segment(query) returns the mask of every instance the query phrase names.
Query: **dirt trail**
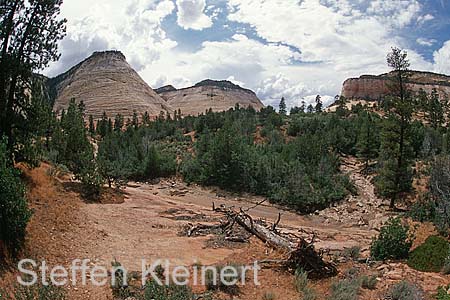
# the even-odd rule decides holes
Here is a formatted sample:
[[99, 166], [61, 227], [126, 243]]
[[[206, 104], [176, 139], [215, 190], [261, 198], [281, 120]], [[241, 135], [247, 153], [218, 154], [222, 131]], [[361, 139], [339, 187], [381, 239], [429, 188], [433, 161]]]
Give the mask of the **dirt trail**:
[[[93, 265], [109, 266], [115, 258], [131, 271], [141, 271], [141, 258], [151, 261], [159, 258], [168, 259], [173, 263], [190, 266], [197, 261], [206, 265], [218, 264], [224, 261], [238, 261], [242, 263], [252, 263], [254, 259], [271, 258], [271, 252], [259, 242], [253, 241], [249, 244], [236, 248], [207, 248], [206, 242], [212, 236], [187, 238], [178, 234], [184, 226], [190, 223], [217, 223], [222, 216], [211, 211], [212, 204], [249, 208], [253, 208], [248, 212], [253, 216], [273, 223], [281, 210], [282, 216], [279, 228], [285, 232], [291, 232], [309, 238], [314, 234], [317, 248], [325, 250], [338, 251], [354, 246], [362, 246], [363, 255], [367, 255], [371, 239], [377, 232], [376, 223], [389, 215], [381, 201], [374, 195], [372, 183], [360, 173], [361, 166], [354, 160], [345, 160], [343, 168], [355, 183], [359, 193], [345, 201], [320, 213], [304, 216], [296, 214], [265, 202], [255, 207], [263, 198], [250, 195], [235, 195], [193, 185], [189, 186], [179, 181], [163, 180], [156, 184], [131, 183], [126, 189], [125, 203], [119, 204], [89, 204], [82, 201], [78, 194], [51, 180], [46, 174], [49, 166], [45, 166], [27, 173], [30, 178], [29, 198], [35, 213], [29, 227], [28, 242], [29, 254], [39, 259], [46, 259], [51, 265], [59, 264], [68, 265], [74, 258], [91, 259]], [[288, 296], [279, 299], [297, 299], [296, 293], [291, 290], [292, 284], [290, 275], [267, 270], [263, 275], [266, 287], [283, 294], [289, 289]], [[70, 299], [80, 300], [89, 299], [102, 300], [113, 299], [109, 287], [99, 288], [89, 287], [68, 287]], [[241, 299], [258, 299], [262, 297], [262, 290], [258, 287], [246, 289]], [[396, 266], [394, 270], [388, 266], [386, 280], [397, 278], [401, 268]], [[439, 284], [446, 279], [419, 274], [430, 283], [430, 277]], [[368, 218], [368, 224], [359, 222], [362, 216]], [[328, 289], [328, 280], [324, 286]]]
[[[376, 226], [380, 226], [382, 221], [387, 219], [387, 212], [382, 206], [382, 201], [375, 196], [373, 185], [360, 173], [361, 165], [355, 160], [348, 159], [342, 168], [348, 173], [358, 190], [358, 196], [351, 196], [349, 200], [317, 214], [302, 216], [266, 202], [255, 207], [255, 203], [260, 203], [264, 198], [246, 194], [236, 195], [194, 185], [188, 186], [181, 181], [163, 180], [157, 184], [131, 183], [126, 189], [126, 202], [119, 205], [91, 204], [81, 207], [82, 212], [87, 216], [87, 220], [101, 235], [95, 242], [95, 247], [86, 250], [98, 263], [108, 264], [115, 258], [133, 271], [141, 268], [140, 259], [168, 258], [175, 262], [187, 265], [193, 264], [195, 259], [205, 264], [211, 264], [231, 255], [234, 251], [227, 249], [210, 249], [204, 252], [206, 237], [200, 237], [189, 239], [177, 235], [181, 228], [197, 215], [219, 218], [211, 210], [213, 204], [239, 207], [250, 209], [249, 213], [256, 218], [260, 218], [274, 223], [281, 211], [282, 215], [280, 227], [283, 231], [298, 234], [310, 239], [315, 234], [316, 247], [323, 250], [338, 251], [358, 245], [367, 252], [371, 239], [376, 233]], [[186, 215], [183, 222], [169, 216], [178, 211], [184, 211]]]
[[124, 204], [91, 204], [84, 206], [81, 210], [93, 224], [94, 228], [102, 234], [96, 242], [96, 247], [89, 249], [89, 255], [93, 256], [99, 263], [108, 264], [115, 258], [129, 269], [135, 271], [141, 270], [141, 259], [153, 260], [160, 259], [168, 259], [174, 263], [185, 265], [192, 265], [197, 260], [205, 264], [212, 264], [232, 254], [232, 250], [226, 249], [210, 249], [204, 252], [206, 237], [201, 237], [190, 239], [177, 235], [188, 221], [177, 221], [163, 216], [165, 212], [191, 209], [200, 214], [204, 209], [198, 207], [186, 206], [152, 193], [147, 190], [129, 186], [126, 190], [127, 194]]
[[391, 216], [396, 214], [388, 210], [389, 202], [380, 198], [375, 193], [375, 188], [372, 182], [372, 176], [363, 175], [364, 164], [353, 157], [345, 157], [341, 166], [341, 171], [349, 176], [357, 191], [357, 195], [352, 195], [346, 200], [320, 212], [319, 215], [325, 218], [327, 222], [337, 222], [349, 227], [358, 227], [370, 230], [379, 230], [383, 223]]

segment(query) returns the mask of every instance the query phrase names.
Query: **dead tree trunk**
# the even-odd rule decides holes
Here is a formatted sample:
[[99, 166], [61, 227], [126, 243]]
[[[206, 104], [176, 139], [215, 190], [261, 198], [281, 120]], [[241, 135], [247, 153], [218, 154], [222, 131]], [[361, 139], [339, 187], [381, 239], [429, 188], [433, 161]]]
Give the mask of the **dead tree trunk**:
[[298, 236], [295, 241], [289, 238], [283, 236], [275, 229], [280, 220], [278, 219], [275, 226], [269, 227], [256, 223], [252, 217], [248, 213], [241, 209], [237, 211], [231, 208], [227, 208], [223, 206], [217, 208], [213, 206], [214, 211], [225, 214], [230, 222], [235, 222], [247, 231], [258, 238], [265, 243], [274, 248], [279, 249], [288, 253], [287, 259], [281, 262], [283, 266], [293, 271], [300, 268], [308, 272], [310, 278], [320, 278], [331, 277], [337, 275], [337, 268], [331, 263], [324, 261], [322, 257], [315, 249], [313, 245], [314, 241], [309, 242]]

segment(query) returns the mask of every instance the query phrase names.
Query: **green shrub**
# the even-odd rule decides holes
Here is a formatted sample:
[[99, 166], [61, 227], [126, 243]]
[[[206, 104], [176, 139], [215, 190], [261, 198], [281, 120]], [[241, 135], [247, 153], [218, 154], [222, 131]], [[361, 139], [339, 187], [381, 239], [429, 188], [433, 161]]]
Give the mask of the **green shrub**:
[[276, 298], [274, 293], [270, 292], [265, 292], [263, 295], [262, 300], [275, 300]]
[[164, 285], [160, 285], [154, 281], [149, 281], [146, 285], [144, 291], [144, 300], [192, 300], [194, 295], [189, 287], [185, 286], [171, 285], [168, 286]]
[[443, 156], [441, 157], [437, 157], [432, 164], [429, 184], [430, 186], [430, 195], [435, 204], [435, 212], [434, 223], [440, 234], [447, 235], [450, 231], [450, 156]]
[[437, 292], [436, 299], [439, 300], [450, 300], [450, 285], [446, 286], [448, 287], [440, 287], [438, 290], [438, 294]]
[[315, 300], [317, 299], [317, 295], [315, 290], [309, 287], [307, 287], [303, 290], [302, 294], [303, 296], [302, 300]]
[[371, 255], [374, 259], [378, 260], [395, 259], [402, 259], [407, 258], [414, 239], [413, 235], [409, 234], [409, 226], [403, 225], [400, 218], [390, 218], [387, 223], [382, 226], [380, 233], [378, 237], [372, 241], [371, 248]]
[[410, 208], [408, 215], [409, 216], [415, 221], [421, 222], [434, 221], [435, 219], [435, 213], [436, 207], [434, 202], [426, 199], [423, 199], [413, 204]]
[[424, 299], [422, 291], [415, 285], [406, 281], [403, 281], [397, 284], [396, 284], [390, 288], [386, 296], [390, 298], [388, 299], [397, 300], [420, 300]]
[[357, 246], [352, 246], [354, 247], [344, 249], [342, 253], [342, 256], [348, 259], [351, 259], [355, 261], [359, 259], [360, 255], [361, 247]]
[[300, 268], [296, 270], [295, 275], [295, 286], [297, 291], [300, 292], [304, 291], [306, 288], [308, 284], [308, 273], [302, 269]]
[[[19, 176], [19, 172], [13, 167], [6, 149], [6, 141], [0, 141], [0, 239], [13, 255], [16, 255], [18, 251], [23, 244], [26, 232], [26, 227], [31, 215], [25, 196], [25, 188]], [[0, 260], [2, 254], [0, 252]]]
[[355, 267], [350, 267], [352, 268], [347, 269], [344, 273], [346, 279], [356, 279], [358, 276], [360, 272], [360, 270], [359, 269]]
[[331, 287], [331, 295], [329, 299], [334, 300], [354, 300], [358, 299], [358, 295], [360, 287], [360, 283], [356, 280], [352, 280], [346, 279], [347, 280], [342, 280], [336, 283], [333, 283]]
[[375, 275], [370, 276], [364, 275], [366, 276], [362, 276], [360, 280], [361, 280], [361, 286], [363, 289], [367, 289], [372, 290], [376, 289], [377, 282], [377, 276]]
[[420, 271], [431, 272], [440, 272], [444, 266], [450, 249], [450, 244], [444, 239], [440, 237], [436, 236], [430, 236], [425, 242], [410, 253], [408, 261], [408, 265], [413, 268]]
[[65, 290], [60, 287], [58, 287], [51, 285], [46, 286], [41, 284], [37, 284], [29, 287], [21, 286], [17, 286], [13, 292], [14, 296], [11, 298], [8, 293], [4, 292], [5, 291], [0, 291], [0, 300], [62, 300], [66, 299], [66, 295]]
[[[216, 291], [218, 290], [227, 293], [231, 295], [236, 295], [239, 293], [239, 289], [237, 285], [233, 285], [227, 284], [221, 280], [220, 275], [223, 269], [227, 267], [228, 268], [232, 268], [237, 274], [236, 278], [232, 276], [234, 272], [230, 270], [227, 274], [226, 280], [230, 283], [234, 282], [236, 279], [239, 283], [240, 278], [241, 280], [242, 270], [240, 266], [232, 265], [226, 266], [219, 266], [215, 267], [215, 270], [207, 269], [205, 275], [205, 285], [208, 291]], [[215, 272], [216, 276], [213, 276]]]
[[442, 273], [446, 275], [449, 275], [450, 273], [450, 249], [446, 259], [445, 260], [444, 265], [442, 269]]

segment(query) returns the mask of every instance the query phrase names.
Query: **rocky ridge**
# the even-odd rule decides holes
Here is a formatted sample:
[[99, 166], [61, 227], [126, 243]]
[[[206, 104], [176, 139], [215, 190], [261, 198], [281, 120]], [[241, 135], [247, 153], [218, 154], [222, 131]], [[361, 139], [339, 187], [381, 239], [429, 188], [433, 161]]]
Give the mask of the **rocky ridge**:
[[[378, 100], [389, 94], [389, 86], [390, 78], [395, 75], [393, 72], [376, 76], [374, 75], [363, 75], [358, 78], [351, 78], [346, 80], [343, 85], [341, 95], [349, 99], [367, 100], [371, 101]], [[450, 76], [428, 72], [410, 71], [409, 77], [407, 85], [410, 90], [417, 92], [421, 89], [428, 93], [431, 93], [433, 89], [436, 89], [442, 97], [450, 96]]]
[[165, 86], [155, 90], [166, 100], [169, 105], [175, 109], [180, 109], [183, 115], [197, 115], [204, 112], [209, 109], [216, 111], [224, 111], [234, 107], [237, 103], [242, 107], [252, 107], [257, 110], [265, 107], [253, 91], [241, 87], [229, 81], [217, 81], [208, 79], [200, 82], [191, 87], [180, 89], [176, 89], [172, 86]]
[[134, 110], [140, 114], [147, 112], [152, 116], [159, 115], [160, 111], [167, 112], [172, 112], [172, 108], [156, 92], [151, 89], [132, 67], [128, 64], [124, 55], [118, 51], [106, 51], [104, 52], [96, 52], [85, 60], [72, 68], [68, 71], [54, 78], [49, 79], [47, 83], [49, 88], [50, 94], [54, 100], [54, 111], [59, 112], [63, 109], [67, 109], [70, 100], [74, 97], [77, 101], [83, 101], [86, 107], [86, 115], [93, 115], [94, 118], [100, 118], [104, 111], [110, 117], [120, 114], [126, 117], [133, 115]]

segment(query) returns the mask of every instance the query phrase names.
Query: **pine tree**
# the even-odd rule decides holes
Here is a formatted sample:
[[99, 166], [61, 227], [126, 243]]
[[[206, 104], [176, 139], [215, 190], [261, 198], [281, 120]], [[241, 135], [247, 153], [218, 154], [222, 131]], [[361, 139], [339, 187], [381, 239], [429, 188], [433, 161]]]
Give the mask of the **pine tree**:
[[124, 119], [122, 115], [121, 114], [117, 114], [115, 117], [114, 124], [114, 131], [118, 132], [121, 131], [124, 125]]
[[103, 138], [107, 135], [108, 131], [108, 118], [105, 111], [104, 113], [103, 111], [102, 117], [101, 119], [97, 121], [97, 125], [96, 129], [98, 134]]
[[111, 118], [108, 118], [107, 133], [107, 134], [111, 134], [113, 132], [114, 126]]
[[148, 112], [146, 111], [142, 116], [142, 121], [143, 125], [149, 125], [150, 123], [150, 116]]
[[307, 113], [314, 113], [314, 108], [312, 104], [309, 104], [307, 107]]
[[409, 74], [408, 69], [410, 64], [407, 58], [407, 52], [396, 48], [392, 48], [392, 52], [388, 54], [387, 58], [388, 66], [393, 69], [393, 76], [389, 85], [390, 91], [390, 95], [384, 100], [386, 109], [387, 116], [383, 122], [381, 137], [380, 162], [380, 173], [378, 177], [377, 184], [380, 193], [391, 200], [390, 204], [391, 208], [395, 208], [395, 203], [401, 193], [410, 190], [412, 180], [411, 161], [412, 151], [410, 147], [409, 136], [412, 114], [414, 110], [414, 103], [411, 98], [411, 94], [406, 85], [407, 79]]
[[95, 127], [94, 120], [92, 115], [89, 115], [89, 132], [91, 136], [94, 136], [95, 134]]
[[336, 95], [335, 100], [335, 104], [338, 104], [338, 106], [336, 110], [336, 112], [339, 116], [343, 117], [347, 116], [348, 112], [347, 105], [347, 99], [343, 96]]
[[301, 112], [305, 112], [306, 108], [306, 103], [303, 99], [301, 102], [300, 110]]
[[357, 152], [358, 156], [364, 160], [365, 164], [365, 170], [368, 170], [369, 166], [369, 161], [377, 157], [378, 153], [379, 146], [377, 133], [378, 129], [374, 119], [376, 117], [371, 113], [364, 111], [362, 114], [362, 122], [359, 128], [357, 143]]
[[319, 95], [317, 95], [315, 101], [316, 103], [315, 108], [315, 112], [317, 113], [321, 113], [323, 109], [323, 104], [321, 98], [321, 96]]
[[50, 62], [58, 59], [58, 42], [65, 35], [65, 19], [58, 19], [62, 0], [39, 1], [35, 0], [26, 1], [20, 0], [3, 0], [0, 5], [0, 129], [0, 136], [8, 137], [8, 146], [10, 150], [18, 142], [13, 131], [24, 131], [23, 126], [28, 118], [30, 97], [37, 90], [31, 90], [33, 80], [37, 77], [32, 74], [46, 67]]
[[290, 111], [290, 115], [293, 115], [298, 114], [303, 112], [300, 107], [296, 106], [295, 106], [291, 108]]
[[18, 144], [22, 145], [20, 151], [16, 151], [15, 156], [16, 160], [27, 162], [29, 166], [33, 167], [38, 166], [45, 151], [49, 152], [49, 143], [57, 121], [50, 104], [44, 92], [43, 82], [39, 80], [33, 82], [32, 90], [35, 91], [31, 96], [29, 105], [27, 108], [27, 121], [21, 125], [21, 130], [14, 130], [15, 138]]
[[445, 100], [441, 100], [439, 95], [435, 87], [432, 91], [431, 95], [425, 98], [427, 102], [426, 103], [425, 107], [426, 121], [430, 124], [432, 128], [437, 129], [441, 128], [445, 121], [445, 111], [447, 108], [447, 104]]
[[83, 165], [82, 159], [86, 160], [86, 156], [92, 155], [92, 147], [88, 139], [83, 117], [83, 113], [76, 104], [74, 98], [70, 102], [64, 122], [61, 126], [63, 130], [66, 141], [66, 145], [63, 156], [64, 163], [76, 174], [80, 171]]
[[284, 97], [282, 97], [279, 104], [279, 113], [283, 115], [286, 115], [287, 113], [287, 109], [286, 102]]
[[136, 111], [133, 111], [132, 122], [132, 126], [136, 129], [138, 129], [139, 125], [139, 120], [138, 115]]

